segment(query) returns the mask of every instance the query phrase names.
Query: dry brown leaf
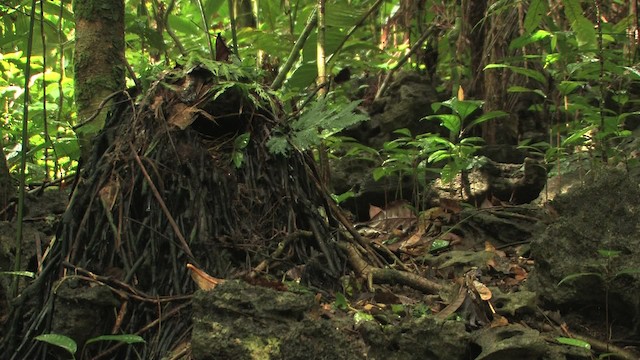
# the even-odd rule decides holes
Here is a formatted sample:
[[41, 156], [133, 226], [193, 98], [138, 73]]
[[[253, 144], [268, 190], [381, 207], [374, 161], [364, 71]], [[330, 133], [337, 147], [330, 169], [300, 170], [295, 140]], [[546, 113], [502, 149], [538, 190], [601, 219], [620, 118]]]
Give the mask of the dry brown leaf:
[[[396, 201], [389, 204], [387, 208], [380, 211], [375, 214], [368, 223], [368, 226], [384, 232], [391, 232], [400, 228], [404, 233], [415, 223], [416, 217], [410, 205], [404, 201]], [[374, 213], [380, 208], [370, 205], [370, 214]]]
[[369, 211], [369, 218], [372, 220], [380, 213], [384, 210], [381, 208], [370, 204]]
[[493, 319], [490, 324], [490, 327], [494, 328], [495, 327], [501, 327], [509, 325], [509, 324], [508, 320], [504, 317], [496, 313], [493, 314]]
[[438, 239], [445, 240], [450, 242], [450, 245], [458, 244], [462, 242], [463, 238], [460, 236], [452, 232], [447, 232], [438, 237]]
[[195, 107], [191, 106], [181, 103], [176, 103], [171, 109], [171, 113], [168, 120], [168, 123], [176, 126], [183, 130], [192, 124], [196, 117], [195, 114], [199, 110]]
[[159, 111], [164, 101], [162, 96], [159, 95], [155, 97], [153, 102], [150, 106], [150, 109], [155, 112], [154, 113], [156, 117], [159, 117]]
[[400, 248], [398, 249], [403, 250], [412, 247], [420, 243], [424, 234], [424, 231], [419, 231], [422, 229], [419, 229], [398, 247]]
[[494, 206], [490, 200], [486, 198], [485, 198], [481, 204], [480, 207], [480, 209], [486, 209], [494, 207]]
[[462, 86], [459, 86], [458, 93], [457, 92], [457, 97], [459, 101], [463, 101], [465, 96], [464, 91]]
[[368, 303], [364, 305], [363, 308], [365, 311], [370, 312], [374, 309], [376, 308], [376, 306], [370, 303]]
[[490, 242], [486, 241], [485, 244], [485, 251], [490, 252], [495, 254], [501, 258], [506, 258], [506, 253], [503, 251], [497, 250]]
[[220, 283], [224, 282], [224, 279], [215, 278], [211, 276], [202, 270], [189, 263], [185, 266], [190, 270], [191, 277], [196, 283], [199, 289], [207, 291], [215, 288]]
[[509, 270], [513, 274], [515, 279], [519, 281], [522, 281], [526, 279], [528, 275], [527, 271], [518, 265], [512, 264]]
[[110, 211], [113, 207], [120, 189], [120, 185], [118, 179], [116, 178], [107, 183], [99, 192], [99, 195], [102, 202], [106, 209]]
[[473, 284], [474, 288], [480, 296], [482, 300], [486, 301], [492, 298], [492, 294], [488, 287], [479, 281], [474, 279]]

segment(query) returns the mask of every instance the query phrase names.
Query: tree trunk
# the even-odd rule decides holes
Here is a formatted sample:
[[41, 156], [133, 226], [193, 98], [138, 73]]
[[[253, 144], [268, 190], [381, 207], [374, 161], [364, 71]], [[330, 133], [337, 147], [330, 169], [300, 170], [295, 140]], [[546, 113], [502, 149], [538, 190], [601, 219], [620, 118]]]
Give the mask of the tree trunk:
[[[485, 47], [483, 54], [482, 68], [491, 63], [498, 63], [507, 58], [510, 41], [517, 35], [518, 25], [518, 10], [514, 7], [498, 10], [486, 16], [485, 23], [487, 24], [486, 37], [484, 41]], [[509, 84], [514, 84], [514, 79], [510, 79], [507, 70], [501, 69], [493, 69], [484, 73], [484, 93], [485, 103], [483, 109], [486, 112], [497, 110], [508, 110], [512, 107], [508, 103], [509, 95], [507, 91]], [[517, 144], [518, 132], [518, 121], [516, 117], [490, 120], [482, 125], [482, 136], [488, 145], [501, 144]], [[489, 9], [496, 4], [496, 0], [490, 0], [488, 5]]]
[[[125, 86], [124, 41], [124, 0], [76, 0], [73, 4], [76, 28], [74, 65], [75, 89], [75, 99], [77, 106], [79, 123], [91, 118], [99, 108], [102, 101], [114, 92], [123, 90]], [[77, 130], [81, 153], [81, 158], [86, 160], [90, 151], [92, 137], [103, 127], [107, 111], [103, 110], [91, 121]]]

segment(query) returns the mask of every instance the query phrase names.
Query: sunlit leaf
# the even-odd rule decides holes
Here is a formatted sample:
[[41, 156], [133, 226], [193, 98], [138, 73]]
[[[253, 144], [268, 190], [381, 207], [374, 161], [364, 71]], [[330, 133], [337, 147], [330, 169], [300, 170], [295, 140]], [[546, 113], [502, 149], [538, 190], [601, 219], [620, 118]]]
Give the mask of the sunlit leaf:
[[479, 117], [471, 122], [466, 128], [470, 128], [474, 126], [485, 122], [496, 118], [508, 116], [509, 114], [506, 112], [497, 110], [495, 111], [491, 111], [484, 114]]
[[558, 343], [578, 347], [585, 349], [591, 349], [591, 346], [588, 342], [581, 340], [573, 338], [561, 337], [557, 337], [556, 340]]
[[541, 21], [543, 17], [547, 11], [548, 4], [547, 0], [532, 0], [527, 10], [525, 18], [523, 23], [524, 29], [526, 34], [531, 33], [535, 28], [539, 26]]
[[19, 276], [34, 278], [35, 277], [35, 273], [34, 272], [26, 271], [0, 271], [0, 275]]
[[61, 348], [67, 351], [69, 354], [74, 355], [77, 351], [77, 343], [72, 339], [66, 336], [58, 334], [41, 334], [43, 335], [36, 336], [35, 340], [41, 341]]
[[361, 324], [359, 323], [370, 321], [374, 321], [374, 317], [370, 314], [361, 311], [357, 311], [354, 315], [354, 320], [356, 324]]
[[600, 256], [608, 258], [613, 258], [619, 256], [621, 253], [621, 251], [612, 250], [602, 249], [598, 249], [597, 251]]

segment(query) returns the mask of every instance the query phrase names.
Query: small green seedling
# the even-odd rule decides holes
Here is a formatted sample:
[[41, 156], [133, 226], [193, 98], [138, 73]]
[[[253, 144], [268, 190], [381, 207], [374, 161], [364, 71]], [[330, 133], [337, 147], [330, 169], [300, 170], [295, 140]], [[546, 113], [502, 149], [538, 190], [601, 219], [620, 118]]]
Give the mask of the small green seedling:
[[[41, 341], [58, 347], [64, 349], [70, 354], [72, 359], [76, 360], [77, 343], [69, 337], [59, 334], [49, 333], [51, 334], [43, 334], [35, 337], [35, 340]], [[120, 335], [104, 335], [92, 338], [87, 341], [85, 345], [100, 341], [112, 341], [123, 342], [128, 344], [141, 343], [146, 342], [143, 338], [137, 335], [125, 334]]]

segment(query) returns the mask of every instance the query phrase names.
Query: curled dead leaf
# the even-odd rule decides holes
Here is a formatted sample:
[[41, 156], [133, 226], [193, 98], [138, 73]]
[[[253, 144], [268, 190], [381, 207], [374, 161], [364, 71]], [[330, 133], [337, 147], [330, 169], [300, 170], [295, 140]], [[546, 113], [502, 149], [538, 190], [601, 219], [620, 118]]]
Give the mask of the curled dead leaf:
[[185, 266], [190, 270], [191, 277], [196, 283], [199, 289], [207, 291], [212, 289], [216, 287], [220, 283], [224, 282], [224, 279], [215, 278], [211, 276], [202, 270], [189, 263]]
[[487, 301], [488, 300], [492, 298], [492, 294], [488, 287], [479, 281], [474, 279], [473, 284], [474, 288], [476, 291], [480, 296], [481, 300]]

